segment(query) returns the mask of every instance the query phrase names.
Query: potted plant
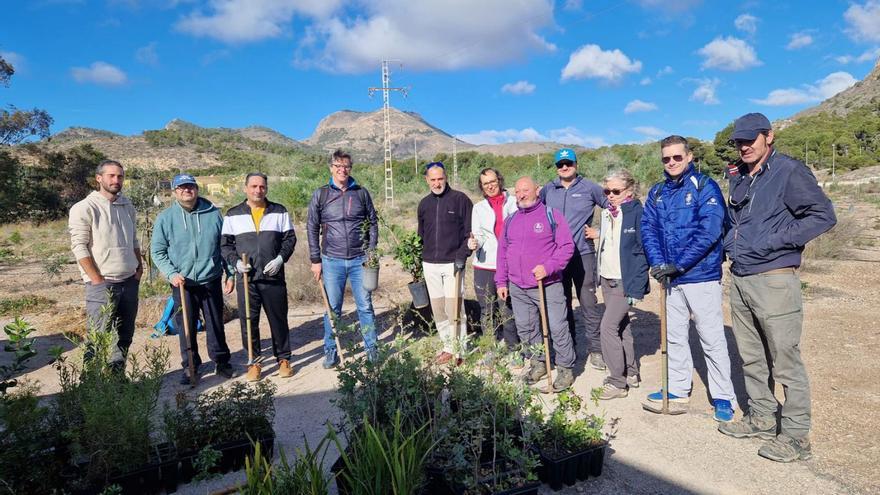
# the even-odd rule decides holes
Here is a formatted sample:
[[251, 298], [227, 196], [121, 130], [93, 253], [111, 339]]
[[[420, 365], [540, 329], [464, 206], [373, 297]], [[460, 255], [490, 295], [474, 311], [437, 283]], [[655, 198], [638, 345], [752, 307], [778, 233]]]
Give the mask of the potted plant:
[[[560, 490], [564, 484], [571, 486], [578, 480], [584, 480], [591, 476], [600, 476], [607, 441], [602, 432], [604, 419], [595, 415], [586, 413], [583, 399], [570, 390], [562, 392], [556, 396], [556, 408], [546, 419], [538, 417], [540, 425], [537, 444], [542, 466], [539, 470], [539, 478], [550, 485], [553, 490]], [[540, 416], [541, 412], [536, 410], [531, 413], [536, 416]], [[598, 395], [594, 392], [594, 403]]]
[[365, 248], [365, 260], [363, 264], [363, 278], [362, 283], [365, 290], [372, 292], [378, 288], [378, 282], [380, 262], [382, 254], [382, 250], [379, 247], [369, 248], [370, 238], [369, 234], [371, 223], [365, 219], [361, 225], [361, 234]]
[[424, 279], [422, 263], [422, 240], [418, 234], [410, 231], [400, 236], [396, 237], [398, 242], [394, 249], [394, 257], [402, 266], [404, 270], [410, 274], [412, 278], [412, 282], [408, 284], [408, 287], [413, 299], [413, 304], [415, 308], [422, 308], [427, 307], [430, 303], [427, 287]]

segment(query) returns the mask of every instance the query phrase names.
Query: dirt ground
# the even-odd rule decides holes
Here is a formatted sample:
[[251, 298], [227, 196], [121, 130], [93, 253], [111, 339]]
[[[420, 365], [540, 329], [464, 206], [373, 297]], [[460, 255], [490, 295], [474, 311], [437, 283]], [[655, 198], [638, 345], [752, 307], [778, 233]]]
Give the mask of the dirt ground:
[[[810, 261], [801, 272], [806, 303], [802, 351], [811, 379], [813, 403], [813, 460], [791, 464], [779, 464], [757, 457], [760, 440], [735, 440], [717, 432], [704, 384], [705, 368], [695, 334], [690, 337], [696, 370], [689, 415], [659, 416], [643, 412], [639, 405], [645, 394], [659, 388], [658, 294], [656, 290], [634, 308], [634, 332], [644, 385], [625, 398], [601, 403], [598, 409], [617, 425], [602, 476], [558, 492], [566, 494], [585, 493], [660, 493], [729, 494], [752, 493], [783, 494], [880, 493], [880, 429], [876, 428], [880, 403], [880, 324], [875, 304], [880, 303], [880, 285], [876, 262], [849, 259], [878, 260], [877, 249], [868, 247], [839, 260]], [[276, 379], [274, 362], [263, 369], [278, 387], [275, 426], [278, 446], [290, 454], [307, 439], [313, 446], [326, 432], [326, 423], [339, 417], [332, 403], [336, 383], [334, 371], [322, 369], [320, 307], [316, 305], [291, 305], [290, 318], [296, 375], [288, 380]], [[83, 293], [74, 265], [65, 265], [59, 278], [49, 282], [37, 262], [0, 267], [0, 298], [29, 294], [43, 295], [57, 302], [50, 309], [24, 316], [37, 328], [39, 356], [33, 359], [27, 378], [40, 381], [44, 396], [56, 392], [59, 384], [45, 352], [53, 344], [73, 348], [59, 332], [76, 328], [82, 319]], [[158, 343], [172, 348], [172, 360], [161, 396], [167, 401], [182, 388], [178, 383], [177, 337], [149, 339], [150, 327], [161, 311], [161, 297], [142, 302], [142, 311], [133, 350]], [[382, 326], [391, 324], [397, 303], [405, 300], [404, 274], [390, 260], [382, 270], [382, 286], [374, 302]], [[242, 482], [242, 472], [179, 488], [180, 494], [206, 494]], [[600, 386], [604, 375], [590, 368], [584, 369], [584, 347], [581, 341], [575, 391], [588, 395], [591, 388]], [[739, 404], [746, 405], [739, 359], [729, 325], [729, 308], [725, 305], [725, 318]], [[226, 330], [235, 365], [245, 363], [238, 321], [227, 323]], [[224, 382], [209, 373], [196, 389], [203, 392]], [[268, 327], [261, 325], [264, 353], [269, 353]], [[380, 336], [386, 341], [394, 338], [390, 330]], [[336, 458], [332, 452], [326, 460], [328, 467]], [[351, 311], [354, 303], [346, 302], [345, 311]], [[12, 318], [0, 317], [0, 325]]]

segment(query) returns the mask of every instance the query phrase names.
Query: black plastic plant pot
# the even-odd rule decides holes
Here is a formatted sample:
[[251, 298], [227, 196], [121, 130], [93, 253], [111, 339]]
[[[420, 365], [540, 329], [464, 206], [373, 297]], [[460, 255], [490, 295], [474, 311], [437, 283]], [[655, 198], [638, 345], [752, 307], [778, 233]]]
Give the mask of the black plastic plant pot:
[[[339, 495], [349, 495], [351, 492], [350, 488], [343, 475], [345, 469], [345, 465], [342, 455], [332, 464], [330, 471], [336, 481], [337, 489]], [[350, 454], [347, 448], [345, 453]]]
[[409, 283], [408, 288], [411, 294], [413, 301], [413, 306], [418, 309], [426, 307], [430, 304], [430, 299], [428, 293], [426, 282], [423, 280], [420, 281]]
[[536, 481], [528, 483], [520, 487], [513, 488], [498, 492], [493, 492], [493, 495], [537, 495], [540, 489], [541, 483]]
[[576, 483], [580, 466], [582, 456], [582, 452], [571, 454], [557, 458], [550, 458], [541, 451], [540, 456], [541, 465], [538, 470], [538, 476], [541, 481], [548, 484], [555, 491], [562, 489], [564, 484], [570, 486]]
[[443, 468], [432, 466], [426, 466], [424, 470], [425, 474], [425, 481], [421, 493], [424, 495], [454, 495], [454, 494], [447, 481], [445, 471]]
[[175, 449], [171, 443], [164, 443], [156, 446], [155, 453], [158, 457], [160, 473], [160, 478], [164, 489], [166, 493], [172, 493], [176, 492], [179, 481], [180, 462]]
[[120, 487], [123, 494], [157, 494], [161, 492], [163, 488], [160, 476], [160, 469], [159, 464], [149, 464], [120, 475], [112, 477], [107, 481], [107, 487], [115, 484]]
[[198, 453], [190, 452], [179, 457], [178, 472], [178, 484], [185, 484], [190, 483], [196, 474], [195, 461]]
[[253, 456], [253, 448], [249, 439], [245, 439], [222, 443], [213, 447], [220, 452], [221, 456], [217, 469], [220, 474], [225, 474], [232, 471], [238, 471], [244, 467], [245, 459], [249, 454]]
[[363, 271], [362, 284], [365, 291], [371, 292], [375, 291], [378, 287], [379, 273], [379, 267], [370, 267], [364, 266]]

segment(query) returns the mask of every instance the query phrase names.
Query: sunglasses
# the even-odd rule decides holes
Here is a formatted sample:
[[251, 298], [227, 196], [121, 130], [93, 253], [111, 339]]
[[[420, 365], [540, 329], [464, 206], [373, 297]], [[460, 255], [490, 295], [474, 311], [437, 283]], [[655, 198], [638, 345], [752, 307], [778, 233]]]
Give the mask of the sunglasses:
[[626, 191], [626, 189], [604, 189], [603, 191], [605, 195], [609, 195], [613, 194], [615, 195], [619, 195]]
[[682, 155], [673, 155], [671, 156], [664, 156], [661, 160], [663, 164], [667, 164], [671, 162], [669, 161], [681, 162], [686, 158]]
[[573, 167], [575, 163], [575, 162], [568, 160], [561, 160], [555, 164], [556, 168], [559, 169], [566, 167]]

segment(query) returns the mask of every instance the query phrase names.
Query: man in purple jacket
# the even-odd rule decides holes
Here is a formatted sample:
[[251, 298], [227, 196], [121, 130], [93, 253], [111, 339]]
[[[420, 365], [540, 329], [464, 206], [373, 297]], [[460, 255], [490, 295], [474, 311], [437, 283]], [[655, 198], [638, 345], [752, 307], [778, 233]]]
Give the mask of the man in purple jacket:
[[[558, 392], [569, 388], [574, 380], [572, 369], [576, 358], [573, 342], [567, 326], [567, 310], [562, 283], [562, 273], [574, 252], [574, 245], [569, 227], [563, 215], [557, 210], [548, 208], [538, 200], [538, 186], [531, 177], [522, 177], [516, 183], [515, 190], [518, 210], [507, 218], [502, 236], [499, 240], [495, 279], [498, 297], [504, 301], [511, 296], [514, 318], [520, 340], [531, 347], [542, 342], [540, 323], [538, 281], [543, 280], [549, 327], [555, 353], [557, 375], [553, 385], [553, 391]], [[548, 373], [544, 361], [539, 354], [531, 357], [531, 366], [526, 378], [528, 384], [536, 383]]]

